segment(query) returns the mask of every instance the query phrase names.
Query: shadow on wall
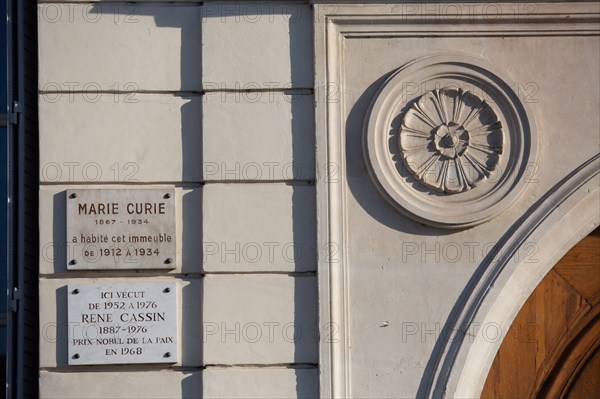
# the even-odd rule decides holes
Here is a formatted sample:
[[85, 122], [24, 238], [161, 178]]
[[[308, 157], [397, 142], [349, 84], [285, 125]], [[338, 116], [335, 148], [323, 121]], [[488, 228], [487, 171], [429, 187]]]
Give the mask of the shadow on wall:
[[[113, 4], [95, 4], [90, 9], [90, 13], [105, 13], [109, 7], [111, 13], [119, 12], [132, 18], [152, 16], [158, 28], [177, 28], [181, 30], [180, 72], [181, 88], [170, 94], [189, 100], [181, 109], [181, 151], [183, 159], [182, 181], [200, 184], [196, 176], [202, 176], [202, 95], [204, 94], [202, 84], [202, 32], [200, 23], [192, 30], [185, 26], [174, 26], [173, 22], [176, 18], [169, 17], [169, 11], [176, 7], [203, 7], [199, 4], [186, 3], [182, 4], [170, 3], [168, 4], [122, 4], [118, 10]], [[300, 24], [302, 12], [311, 12], [310, 8], [297, 5], [278, 6], [266, 4], [254, 5], [250, 7], [234, 7], [223, 4], [210, 4], [217, 8], [216, 13], [214, 8], [202, 15], [202, 23], [208, 18], [242, 17], [250, 21], [260, 12], [272, 18], [286, 18], [289, 23], [291, 77], [292, 88], [284, 92], [292, 98], [292, 164], [298, 164], [294, 161], [303, 157], [301, 151], [309, 147], [314, 155], [314, 141], [308, 146], [303, 137], [307, 137], [301, 130], [308, 125], [300, 118], [307, 115], [298, 108], [299, 101], [293, 101], [294, 97], [313, 93], [313, 87], [298, 87], [293, 84], [306, 79], [307, 71], [301, 66], [308, 65], [312, 66], [312, 24]], [[310, 354], [300, 353], [300, 347], [307, 348], [297, 343], [294, 359], [295, 364], [288, 367], [296, 370], [296, 393], [298, 398], [318, 396], [318, 341], [314, 340]], [[302, 242], [308, 224], [316, 243], [316, 224], [315, 203], [309, 205], [313, 211], [312, 220], [306, 221], [306, 195], [301, 196], [299, 192], [313, 186], [311, 200], [316, 203], [314, 192], [314, 179], [288, 182], [293, 188], [292, 200], [293, 226], [294, 241]], [[316, 288], [316, 280], [315, 271], [298, 275], [292, 272], [291, 276], [296, 280], [294, 298], [294, 322], [299, 326], [305, 325], [306, 320], [299, 320], [299, 315], [305, 314], [307, 308], [317, 312], [317, 297], [299, 289], [298, 279], [311, 278]], [[201, 383], [193, 379], [195, 375], [188, 375], [182, 379], [181, 393], [183, 397], [196, 397]], [[194, 235], [188, 234], [184, 224], [183, 241], [184, 247], [198, 245], [201, 239], [198, 229], [192, 229]], [[192, 337], [185, 337], [186, 331], [194, 330], [185, 326], [191, 321], [182, 320], [182, 342], [192, 342]], [[59, 193], [56, 199], [64, 204], [64, 193]], [[186, 303], [186, 298], [188, 290], [184, 289], [181, 300]], [[307, 339], [310, 334], [305, 332], [298, 340]], [[201, 318], [201, 312], [186, 312]], [[311, 52], [306, 52], [307, 42], [311, 48]], [[316, 324], [318, 315], [314, 314], [312, 318]], [[281, 82], [283, 87], [289, 87], [287, 82]], [[197, 303], [197, 309], [202, 309], [202, 303]], [[316, 256], [314, 256], [314, 270], [316, 271]], [[181, 348], [182, 354], [185, 359], [185, 348]], [[311, 62], [306, 62], [306, 56], [311, 57]], [[306, 364], [307, 357], [314, 360]], [[197, 100], [201, 105], [192, 104]], [[312, 170], [309, 176], [315, 176]], [[184, 213], [186, 200], [184, 195]], [[316, 255], [316, 248], [311, 248]], [[311, 68], [310, 75], [314, 75]]]
[[[416, 235], [426, 235], [435, 236], [453, 234], [456, 230], [447, 230], [435, 229], [404, 217], [399, 217], [399, 213], [389, 204], [378, 190], [374, 181], [370, 178], [364, 162], [363, 149], [363, 124], [371, 102], [382, 85], [395, 71], [390, 71], [371, 84], [358, 99], [350, 111], [346, 123], [346, 147], [345, 152], [347, 161], [345, 165], [346, 169], [348, 186], [355, 199], [368, 214], [380, 223], [398, 231]], [[393, 132], [399, 122], [398, 117], [394, 122], [390, 136], [390, 148], [396, 148], [395, 143], [396, 137]]]
[[[363, 124], [370, 105], [378, 90], [394, 71], [390, 71], [371, 84], [358, 99], [350, 111], [346, 126], [346, 160], [359, 160], [363, 162], [347, 162], [346, 166], [348, 185], [351, 192], [356, 200], [368, 214], [380, 223], [398, 231], [417, 236], [430, 236], [451, 235], [462, 230], [447, 230], [434, 228], [421, 224], [406, 217], [401, 217], [398, 212], [384, 198], [375, 185], [376, 184], [370, 177], [363, 159]], [[430, 388], [440, 363], [440, 358], [446, 349], [444, 340], [440, 339], [436, 341], [430, 357], [427, 363], [418, 388], [417, 397], [429, 397], [431, 393]], [[466, 302], [470, 293], [494, 256], [498, 246], [497, 244], [487, 257], [483, 260], [462, 292], [452, 309], [444, 326], [456, 326], [462, 307]], [[511, 229], [500, 242], [501, 243], [515, 231]], [[449, 372], [451, 365], [444, 365], [444, 373]], [[436, 392], [435, 394], [441, 397], [444, 393]], [[390, 143], [391, 147], [395, 145], [395, 141]], [[390, 140], [394, 140], [394, 136], [390, 136]], [[397, 117], [393, 123], [398, 123]]]
[[[294, 363], [286, 367], [294, 370], [296, 378], [295, 392], [298, 398], [318, 397], [318, 342], [306, 328], [317, 324], [318, 314], [316, 287], [316, 201], [314, 189], [314, 159], [310, 171], [293, 172], [297, 180], [285, 181], [292, 189], [292, 209], [293, 243], [304, 243], [307, 236], [314, 237], [313, 248], [295, 248], [294, 258], [298, 267], [300, 262], [305, 262], [310, 259], [312, 271], [299, 273], [289, 273], [290, 278], [294, 278], [294, 325], [298, 327], [298, 334], [294, 336], [295, 349], [294, 354]], [[251, 23], [266, 19], [270, 22], [279, 23], [283, 20], [287, 21], [289, 32], [290, 70], [289, 81], [277, 83], [276, 91], [283, 91], [291, 105], [292, 165], [303, 165], [307, 150], [314, 156], [314, 123], [306, 123], [306, 109], [302, 105], [302, 96], [313, 95], [312, 70], [312, 25], [303, 23], [307, 16], [302, 13], [311, 12], [311, 8], [300, 5], [273, 5], [264, 3], [250, 4], [222, 4], [208, 4], [203, 19], [218, 18], [225, 23], [233, 19], [240, 23]], [[248, 60], [252, 68], [260, 68], [261, 58], [257, 55], [258, 59]], [[238, 62], [238, 55], [233, 52], [225, 52], [229, 58], [227, 62]], [[240, 88], [249, 83], [259, 86], [268, 82], [237, 82]], [[268, 24], [260, 26], [257, 22], [256, 29], [269, 29]], [[309, 86], [302, 83], [307, 81], [307, 75], [311, 77]], [[313, 310], [315, 314], [307, 314], [307, 309]], [[304, 279], [311, 279], [312, 283], [306, 284]], [[307, 65], [311, 68], [308, 74], [306, 69]], [[307, 190], [311, 190], [312, 195], [307, 195]], [[307, 196], [312, 202], [307, 205]], [[307, 207], [311, 212], [307, 218]], [[305, 288], [312, 285], [316, 289]], [[309, 128], [311, 132], [302, 131]], [[234, 23], [230, 29], [235, 29]], [[218, 38], [208, 38], [213, 41]], [[268, 221], [269, 215], [264, 216]]]
[[[142, 4], [138, 3], [124, 4], [96, 4], [88, 8], [89, 14], [100, 14], [121, 15], [134, 24], [140, 17], [152, 17], [157, 28], [177, 28], [181, 31], [180, 66], [180, 86], [171, 92], [159, 94], [172, 95], [187, 101], [180, 107], [181, 121], [181, 149], [182, 159], [181, 180], [184, 184], [175, 184], [179, 188], [196, 188], [202, 185], [202, 80], [201, 22], [193, 25], [172, 24], [178, 20], [173, 17], [173, 10], [178, 7], [182, 7], [200, 9], [201, 3]], [[182, 307], [180, 361], [184, 367], [190, 365], [192, 359], [197, 358], [194, 354], [186, 352], [186, 348], [181, 346], [186, 343], [202, 352], [202, 345], [192, 346], [192, 342], [202, 342], [202, 314], [197, 310], [202, 309], [203, 287], [201, 278], [196, 291], [191, 283], [182, 287], [180, 298]], [[193, 223], [200, 223], [200, 226], [194, 226], [190, 223], [183, 223], [181, 240], [183, 249], [180, 263], [184, 269], [190, 267], [197, 271], [201, 271], [201, 265], [194, 265], [202, 260], [201, 254], [197, 259], [186, 259], [186, 248], [197, 248], [201, 242], [201, 218]], [[181, 395], [185, 398], [197, 397], [202, 390], [202, 380], [199, 371], [203, 364], [194, 364], [193, 370], [182, 371], [181, 388]], [[186, 209], [192, 211], [191, 207], [202, 203], [201, 198], [196, 192], [182, 193], [182, 205], [183, 219], [186, 218]], [[156, 88], [148, 87], [145, 91], [156, 92]], [[184, 282], [193, 283], [190, 279], [184, 279]], [[126, 69], [128, 60], [123, 60]], [[64, 192], [57, 195], [64, 197]], [[153, 143], [143, 143], [149, 146]], [[203, 359], [202, 353], [199, 358]]]
[[[295, 281], [294, 302], [295, 322], [299, 324], [298, 315], [306, 309], [314, 309], [314, 321], [315, 329], [319, 332], [318, 288], [311, 292], [312, 298], [300, 289], [299, 279], [312, 278], [314, 286], [319, 286], [316, 276], [317, 264], [317, 259], [316, 200], [315, 181], [293, 182], [292, 205], [293, 233], [294, 242], [303, 242], [303, 237], [313, 237], [312, 245], [314, 249], [311, 253], [300, 254], [300, 258], [310, 256], [314, 262], [313, 267], [314, 273], [304, 276], [296, 276]], [[300, 19], [300, 15], [292, 13], [289, 21], [291, 81], [293, 82], [301, 80], [301, 76], [307, 72], [303, 69], [307, 36], [311, 43], [310, 55], [312, 58], [312, 32], [307, 33], [302, 24], [293, 22]], [[303, 114], [299, 106], [299, 101], [292, 101], [292, 127], [292, 164], [299, 164], [303, 156], [302, 151], [309, 151], [316, 156], [314, 122], [308, 125], [313, 129], [312, 134], [302, 134], [301, 130], [307, 126], [301, 118]], [[319, 397], [318, 384], [319, 344], [319, 334], [309, 334], [316, 336], [310, 348], [312, 352], [310, 357], [314, 359], [308, 366], [312, 372], [296, 368], [296, 392], [297, 398], [308, 398]], [[310, 220], [306, 221], [306, 195], [302, 196], [300, 191], [307, 188], [301, 185], [307, 185], [312, 187], [310, 198], [312, 202], [310, 207], [313, 211]], [[294, 360], [297, 364], [307, 357], [298, 352], [302, 349], [296, 344]], [[304, 141], [306, 137], [313, 137], [311, 148], [307, 149]], [[307, 223], [311, 231], [307, 234], [302, 234], [307, 228]], [[315, 169], [309, 175], [315, 177]], [[316, 102], [313, 83], [313, 97]], [[310, 73], [314, 76], [314, 70]], [[316, 163], [312, 163], [314, 169]]]
[[[188, 101], [180, 108], [181, 118], [181, 145], [182, 163], [181, 182], [200, 183], [202, 174], [202, 100], [202, 72], [201, 30], [202, 24], [185, 24], [173, 25], [178, 20], [174, 15], [174, 9], [180, 7], [200, 9], [201, 4], [186, 3], [178, 4], [147, 4], [133, 3], [131, 4], [95, 4], [89, 10], [89, 14], [109, 15], [120, 14], [125, 22], [136, 23], [139, 17], [152, 17], [157, 28], [179, 28], [181, 33], [180, 64], [180, 87], [174, 88], [172, 92], [165, 93]], [[155, 87], [142, 88], [147, 92], [157, 92]], [[156, 46], [156, 51], [160, 51], [160, 46]], [[128, 60], [123, 60], [125, 68]]]

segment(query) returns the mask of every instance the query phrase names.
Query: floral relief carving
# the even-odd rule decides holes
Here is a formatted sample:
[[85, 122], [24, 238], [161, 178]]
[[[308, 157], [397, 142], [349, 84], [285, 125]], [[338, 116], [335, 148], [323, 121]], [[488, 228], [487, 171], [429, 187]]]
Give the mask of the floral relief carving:
[[503, 150], [503, 134], [502, 125], [491, 105], [471, 92], [460, 89], [443, 88], [431, 91], [418, 98], [405, 114], [400, 127], [399, 144], [404, 162], [411, 174], [428, 187], [437, 191], [450, 194], [463, 192], [474, 188], [494, 171], [498, 164]]

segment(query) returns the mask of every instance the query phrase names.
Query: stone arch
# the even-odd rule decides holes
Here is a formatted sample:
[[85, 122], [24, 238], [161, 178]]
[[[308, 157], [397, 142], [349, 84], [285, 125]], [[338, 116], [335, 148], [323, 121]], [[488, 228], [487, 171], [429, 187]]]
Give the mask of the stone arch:
[[[430, 393], [433, 397], [479, 397], [494, 358], [502, 342], [502, 336], [492, 339], [484, 333], [485, 326], [494, 324], [501, 331], [508, 331], [519, 310], [542, 279], [571, 248], [600, 224], [600, 197], [599, 182], [600, 156], [594, 156], [554, 186], [537, 205], [530, 210], [514, 228], [510, 237], [504, 242], [500, 251], [492, 260], [464, 303], [458, 316], [456, 333], [450, 337], [440, 358]], [[534, 242], [538, 249], [535, 262], [528, 263], [526, 258], [512, 263], [513, 255], [525, 250]]]

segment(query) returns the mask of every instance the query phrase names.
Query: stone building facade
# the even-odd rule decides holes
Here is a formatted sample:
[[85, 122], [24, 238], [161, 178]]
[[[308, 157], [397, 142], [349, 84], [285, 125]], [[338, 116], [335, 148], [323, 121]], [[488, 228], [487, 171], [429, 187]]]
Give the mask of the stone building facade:
[[[479, 397], [495, 355], [521, 306], [558, 259], [599, 225], [600, 8], [597, 2], [450, 2], [194, 1], [68, 1], [38, 0], [39, 235], [39, 396], [44, 398], [151, 397], [161, 398], [334, 397]], [[68, 205], [69, 194], [89, 190], [104, 192], [116, 189], [173, 191], [174, 261], [169, 268], [73, 268]], [[175, 286], [176, 362], [110, 362], [77, 365], [72, 355], [72, 287], [149, 284]]]

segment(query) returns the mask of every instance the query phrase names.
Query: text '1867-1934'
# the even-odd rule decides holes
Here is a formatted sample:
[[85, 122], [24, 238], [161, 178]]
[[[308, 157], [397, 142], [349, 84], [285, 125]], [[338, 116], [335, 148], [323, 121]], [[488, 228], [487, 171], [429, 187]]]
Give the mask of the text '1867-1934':
[[67, 225], [67, 266], [69, 270], [88, 269], [171, 269], [176, 267], [176, 197], [173, 189], [84, 189], [67, 191], [66, 205]]

